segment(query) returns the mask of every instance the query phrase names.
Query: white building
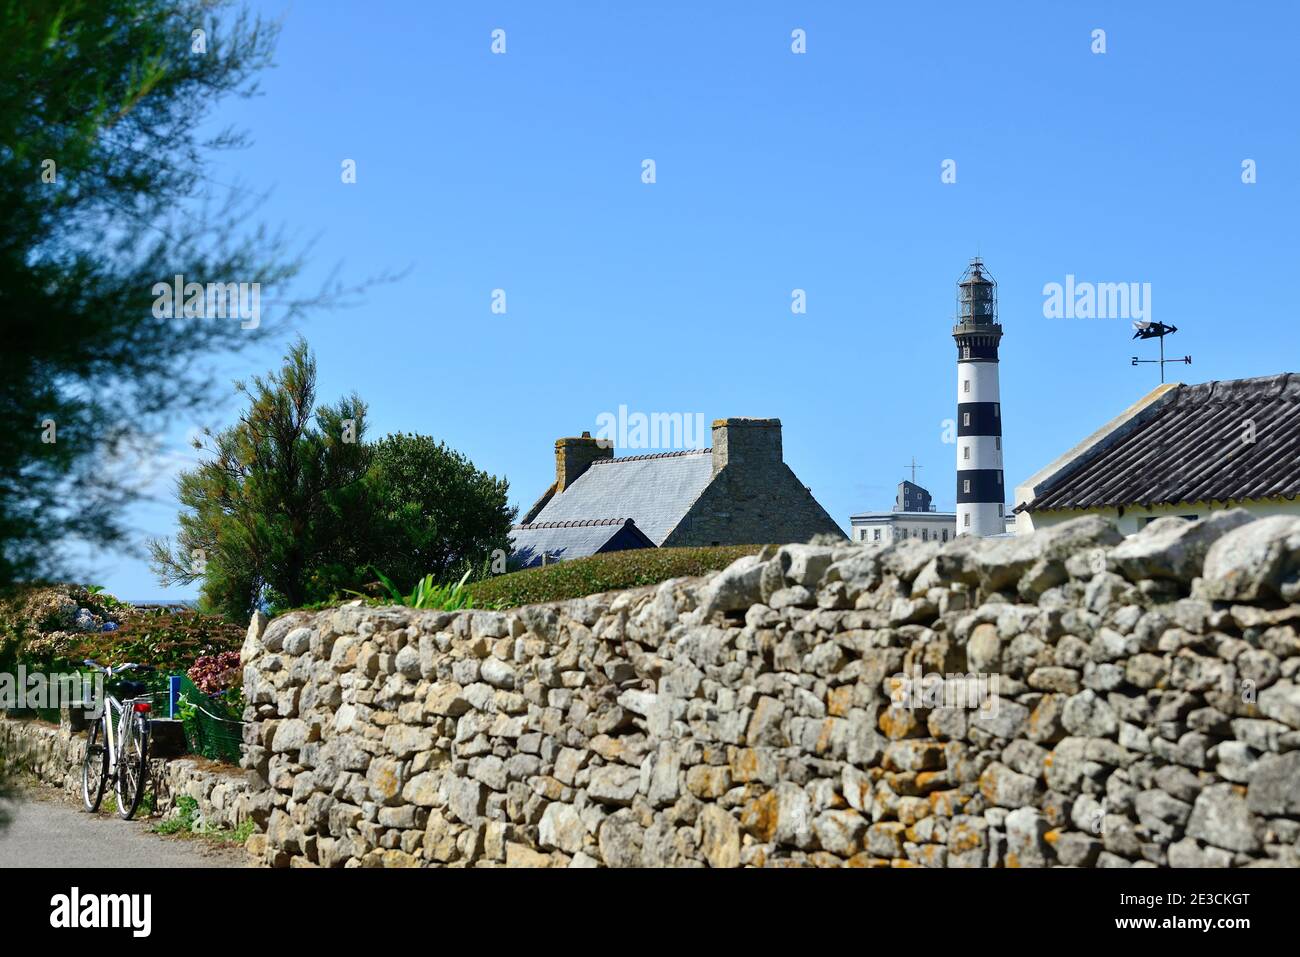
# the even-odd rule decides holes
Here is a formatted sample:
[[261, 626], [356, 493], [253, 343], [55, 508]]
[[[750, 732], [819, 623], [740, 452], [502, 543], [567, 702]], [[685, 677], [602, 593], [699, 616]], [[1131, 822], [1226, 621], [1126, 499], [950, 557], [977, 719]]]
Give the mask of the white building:
[[956, 514], [951, 512], [938, 512], [933, 509], [930, 492], [912, 482], [904, 481], [899, 483], [896, 503], [893, 510], [857, 513], [850, 517], [850, 536], [852, 540], [862, 542], [888, 543], [910, 538], [926, 541], [950, 541], [956, 534]]

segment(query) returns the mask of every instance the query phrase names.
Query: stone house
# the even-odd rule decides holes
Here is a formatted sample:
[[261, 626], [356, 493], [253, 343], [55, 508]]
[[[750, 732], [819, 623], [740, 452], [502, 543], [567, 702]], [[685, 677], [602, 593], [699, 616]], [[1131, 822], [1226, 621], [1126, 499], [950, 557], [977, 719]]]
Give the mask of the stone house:
[[610, 443], [584, 435], [558, 439], [555, 444], [556, 479], [511, 531], [512, 561], [522, 567], [629, 548], [805, 542], [819, 533], [844, 538], [844, 533], [783, 460], [781, 424], [778, 419], [728, 418], [712, 422], [712, 448], [615, 457]]
[[1253, 516], [1300, 515], [1300, 373], [1284, 373], [1270, 376], [1194, 384], [1170, 383], [1161, 385], [1016, 488], [1017, 532], [1022, 533], [1090, 513], [1114, 519], [1122, 533], [1133, 534], [1156, 518], [1171, 515], [1193, 520], [1230, 508], [1241, 508]]

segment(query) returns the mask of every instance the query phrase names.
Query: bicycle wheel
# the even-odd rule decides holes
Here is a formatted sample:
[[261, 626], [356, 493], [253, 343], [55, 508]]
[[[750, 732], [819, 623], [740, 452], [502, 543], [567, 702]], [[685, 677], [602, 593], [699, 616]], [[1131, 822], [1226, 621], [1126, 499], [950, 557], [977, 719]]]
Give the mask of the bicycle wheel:
[[117, 803], [119, 816], [128, 821], [137, 810], [144, 792], [147, 774], [148, 729], [147, 719], [142, 716], [138, 716], [124, 723], [125, 727], [116, 780]]
[[109, 754], [105, 743], [104, 718], [92, 723], [88, 729], [86, 748], [82, 769], [82, 784], [83, 804], [87, 812], [96, 812], [101, 804], [108, 777]]

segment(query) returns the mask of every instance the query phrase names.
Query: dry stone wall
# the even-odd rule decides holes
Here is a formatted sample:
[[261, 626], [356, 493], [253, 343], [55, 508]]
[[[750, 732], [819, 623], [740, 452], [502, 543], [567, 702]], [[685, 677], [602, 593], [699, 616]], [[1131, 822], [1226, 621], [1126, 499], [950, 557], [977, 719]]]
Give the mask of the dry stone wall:
[[745, 558], [713, 576], [520, 610], [444, 613], [354, 605], [253, 623], [244, 649], [247, 726], [245, 765], [270, 798], [270, 820], [249, 851], [273, 866], [1166, 866], [1300, 865], [1300, 520], [1226, 512], [1197, 523], [1162, 518], [1126, 541], [1104, 520], [1088, 516], [1023, 538], [888, 545], [790, 545]]

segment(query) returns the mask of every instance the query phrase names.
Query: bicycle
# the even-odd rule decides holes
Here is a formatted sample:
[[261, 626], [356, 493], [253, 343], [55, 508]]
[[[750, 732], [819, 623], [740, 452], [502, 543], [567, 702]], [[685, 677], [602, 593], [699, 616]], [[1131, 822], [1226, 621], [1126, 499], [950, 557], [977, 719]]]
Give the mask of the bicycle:
[[[82, 771], [83, 804], [87, 812], [97, 812], [109, 779], [114, 781], [118, 815], [128, 821], [137, 810], [144, 792], [148, 758], [150, 702], [144, 697], [145, 684], [133, 681], [119, 681], [118, 689], [124, 699], [120, 700], [107, 692], [103, 713], [88, 729], [86, 750]], [[114, 668], [88, 659], [83, 663], [111, 679], [130, 671], [152, 671], [151, 666], [125, 663]], [[114, 735], [114, 712], [117, 712], [117, 729]]]

